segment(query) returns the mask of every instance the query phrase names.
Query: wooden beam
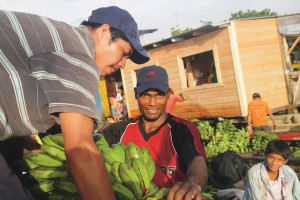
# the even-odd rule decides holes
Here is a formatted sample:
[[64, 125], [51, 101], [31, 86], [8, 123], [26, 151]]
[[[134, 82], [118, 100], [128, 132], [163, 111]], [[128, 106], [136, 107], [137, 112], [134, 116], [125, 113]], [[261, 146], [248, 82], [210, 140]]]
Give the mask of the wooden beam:
[[[239, 48], [237, 38], [237, 33], [236, 29], [235, 22], [231, 22], [231, 26], [228, 29], [229, 33], [229, 37], [232, 54], [233, 64], [235, 75], [236, 82], [239, 100], [240, 102], [240, 106], [242, 117], [247, 116], [248, 112], [247, 109], [248, 105], [247, 100], [245, 85], [245, 81], [243, 75], [243, 71], [242, 67], [241, 62], [239, 51], [240, 51]], [[225, 84], [225, 78], [223, 78]]]
[[289, 48], [288, 55], [290, 55], [300, 40], [300, 34], [295, 41], [290, 49]]

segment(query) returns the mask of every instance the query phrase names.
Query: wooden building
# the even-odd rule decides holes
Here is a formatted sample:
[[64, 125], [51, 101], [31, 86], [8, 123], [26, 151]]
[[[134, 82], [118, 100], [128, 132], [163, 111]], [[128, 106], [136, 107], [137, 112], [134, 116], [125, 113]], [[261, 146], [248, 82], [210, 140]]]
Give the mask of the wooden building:
[[[178, 116], [188, 118], [225, 117], [243, 117], [247, 115], [247, 105], [252, 99], [252, 94], [256, 92], [260, 93], [262, 97], [270, 106], [274, 112], [287, 109], [291, 103], [292, 98], [289, 83], [289, 69], [291, 62], [288, 52], [290, 47], [287, 43], [288, 39], [285, 37], [295, 37], [286, 33], [284, 34], [280, 33], [280, 26], [286, 26], [284, 18], [289, 24], [300, 24], [300, 15], [292, 15], [292, 17], [273, 17], [257, 18], [237, 20], [218, 25], [207, 25], [183, 34], [144, 46], [150, 57], [150, 61], [142, 65], [137, 65], [128, 60], [125, 69], [121, 69], [122, 80], [124, 89], [127, 99], [127, 105], [130, 117], [139, 114], [138, 106], [134, 94], [134, 88], [136, 84], [136, 76], [140, 68], [151, 65], [159, 65], [165, 68], [169, 75], [169, 83], [175, 94], [182, 93], [186, 101], [176, 104], [175, 113]], [[299, 41], [296, 33], [296, 38], [291, 40], [297, 45]], [[290, 19], [298, 19], [293, 21]]]

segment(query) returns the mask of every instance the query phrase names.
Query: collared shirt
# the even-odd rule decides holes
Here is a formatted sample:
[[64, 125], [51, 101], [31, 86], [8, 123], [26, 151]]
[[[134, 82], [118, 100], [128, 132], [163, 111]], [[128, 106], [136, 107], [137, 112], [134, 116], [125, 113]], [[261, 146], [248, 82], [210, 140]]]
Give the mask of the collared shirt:
[[98, 87], [99, 81], [99, 71], [94, 59], [95, 55], [92, 34], [86, 27], [75, 28], [65, 23], [41, 16], [25, 13], [0, 10], [0, 103], [0, 140], [5, 140], [11, 137], [35, 134], [42, 132], [53, 126], [56, 122], [59, 123], [58, 113], [67, 112], [78, 113], [93, 118], [96, 124], [100, 122], [96, 107], [96, 95], [99, 91]]
[[278, 177], [274, 181], [270, 179], [267, 172], [266, 167], [264, 167], [263, 172], [268, 178], [268, 184], [266, 186], [266, 200], [282, 200], [282, 179], [284, 179], [284, 175], [282, 170], [280, 167], [279, 172], [279, 173]]
[[[251, 167], [251, 168], [248, 173], [248, 182], [245, 188], [245, 192], [244, 195], [243, 200], [265, 200], [267, 197], [267, 187], [269, 180], [267, 175], [263, 172], [265, 169], [265, 160], [264, 162], [258, 163]], [[282, 197], [283, 200], [300, 200], [300, 183], [298, 178], [295, 172], [289, 166], [285, 165], [284, 164], [281, 168], [282, 172], [285, 176], [283, 178], [278, 177], [281, 181], [282, 187], [281, 191]]]
[[199, 131], [194, 124], [186, 120], [169, 114], [165, 122], [155, 130], [149, 133], [146, 132], [143, 126], [142, 117], [138, 117], [125, 121], [112, 124], [103, 129], [101, 133], [104, 134], [109, 144], [121, 142], [126, 143], [132, 142], [140, 148], [143, 146], [146, 147], [151, 154], [156, 166], [156, 171], [152, 180], [159, 188], [166, 187], [170, 188], [175, 182], [182, 182], [186, 179], [185, 175], [187, 170], [189, 161], [191, 161], [194, 156], [203, 156], [206, 160], [206, 155]]

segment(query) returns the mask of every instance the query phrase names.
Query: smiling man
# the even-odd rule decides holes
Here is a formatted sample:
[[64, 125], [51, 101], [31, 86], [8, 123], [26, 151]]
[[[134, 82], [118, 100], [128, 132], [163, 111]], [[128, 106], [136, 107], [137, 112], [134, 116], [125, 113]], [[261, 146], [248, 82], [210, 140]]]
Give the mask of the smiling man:
[[[93, 140], [92, 135], [99, 125], [99, 115], [96, 111], [96, 96], [98, 91], [99, 77], [111, 74], [124, 67], [128, 58], [138, 64], [146, 63], [149, 59], [139, 40], [137, 24], [131, 15], [126, 11], [114, 6], [95, 9], [88, 20], [83, 22], [80, 27], [73, 27], [63, 22], [32, 14], [8, 11], [0, 11], [0, 124], [0, 145], [5, 145], [5, 149], [9, 148], [5, 141], [12, 140], [17, 137], [23, 138], [46, 131], [56, 123], [60, 123], [65, 143], [65, 151], [70, 170], [82, 199], [103, 199], [107, 200], [115, 198], [111, 187], [102, 156], [99, 152]], [[11, 156], [5, 152], [14, 152], [17, 147], [12, 147], [10, 151], [0, 151], [0, 200], [21, 200], [32, 199], [31, 195], [22, 186], [16, 176], [12, 173], [8, 164], [5, 159]]]
[[167, 73], [165, 69], [159, 66], [148, 66], [141, 69], [138, 74], [135, 93], [141, 115], [129, 120], [112, 124], [105, 128], [102, 132], [110, 144], [121, 142], [126, 143], [133, 142], [139, 147], [145, 146], [151, 154], [156, 166], [156, 171], [152, 181], [160, 188], [165, 187], [171, 188], [168, 195], [168, 200], [179, 199], [192, 200], [190, 199], [201, 200], [201, 192], [207, 182], [208, 174], [206, 162], [206, 156], [200, 134], [194, 124], [184, 119], [171, 115], [166, 112], [166, 106], [170, 95], [170, 91]]

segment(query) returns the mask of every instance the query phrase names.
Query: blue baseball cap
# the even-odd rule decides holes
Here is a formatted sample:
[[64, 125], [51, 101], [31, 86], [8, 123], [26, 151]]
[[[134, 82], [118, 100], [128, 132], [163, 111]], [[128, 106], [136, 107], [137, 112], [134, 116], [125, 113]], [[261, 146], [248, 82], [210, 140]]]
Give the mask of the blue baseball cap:
[[146, 62], [150, 59], [140, 42], [139, 38], [139, 34], [137, 25], [134, 19], [133, 18], [127, 11], [116, 6], [112, 6], [108, 7], [102, 7], [95, 10], [93, 10], [91, 15], [88, 19], [88, 22], [98, 23], [103, 24], [107, 24], [114, 28], [119, 30], [125, 34], [133, 48], [133, 52], [129, 59], [131, 59], [134, 63], [138, 64], [142, 64]]
[[169, 89], [168, 76], [168, 75], [166, 71], [163, 67], [152, 65], [153, 66], [149, 66], [141, 68], [139, 72], [138, 72], [136, 89], [137, 95], [139, 95], [143, 93], [145, 91], [149, 89], [157, 89], [165, 93], [167, 93]]

